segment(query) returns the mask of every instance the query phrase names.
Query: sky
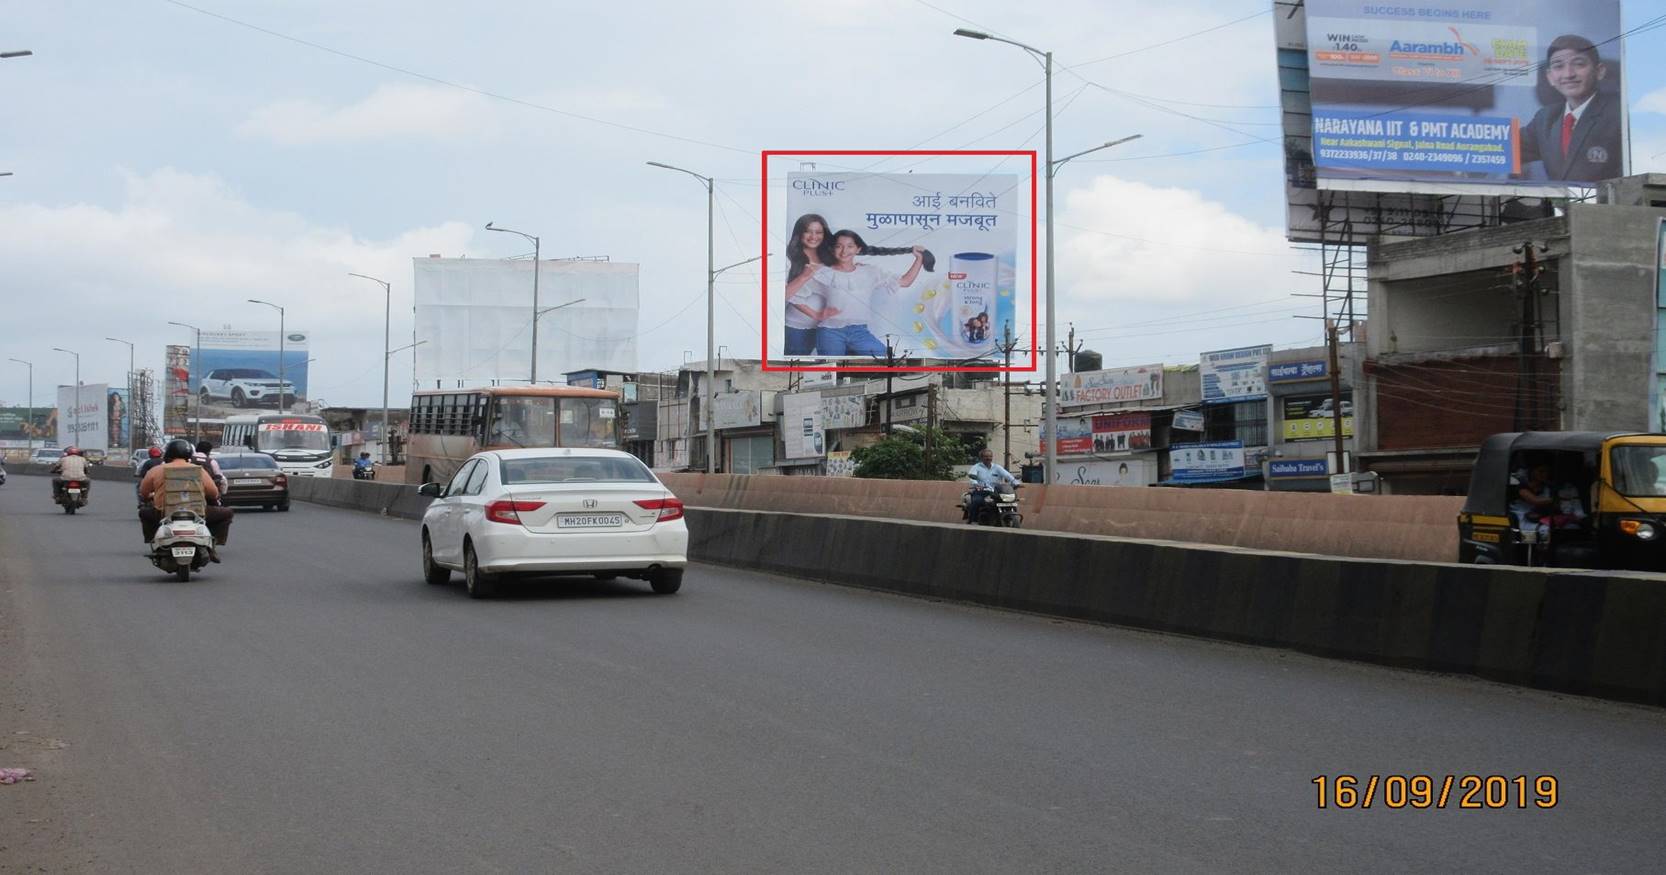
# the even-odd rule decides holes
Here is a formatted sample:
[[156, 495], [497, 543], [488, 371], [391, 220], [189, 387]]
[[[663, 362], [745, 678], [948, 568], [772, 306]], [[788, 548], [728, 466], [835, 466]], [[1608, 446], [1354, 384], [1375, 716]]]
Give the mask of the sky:
[[[1058, 325], [1113, 365], [1196, 363], [1199, 351], [1262, 343], [1292, 348], [1321, 342], [1316, 302], [1315, 256], [1285, 242], [1271, 0], [1050, 0], [1026, 5], [986, 0], [878, 0], [681, 3], [382, 0], [254, 2], [246, 0], [0, 0], [0, 51], [31, 49], [33, 57], [1, 60], [0, 191], [0, 357], [33, 360], [36, 404], [73, 379], [73, 359], [51, 347], [76, 349], [84, 382], [122, 383], [131, 340], [141, 367], [160, 368], [164, 344], [190, 341], [170, 320], [217, 328], [276, 329], [271, 311], [245, 299], [283, 303], [288, 327], [312, 332], [311, 397], [336, 405], [380, 405], [384, 293], [350, 271], [392, 281], [392, 337], [411, 336], [411, 259], [433, 253], [494, 259], [527, 254], [521, 238], [484, 231], [486, 221], [540, 235], [545, 257], [601, 255], [641, 265], [638, 367], [662, 370], [705, 355], [705, 194], [697, 181], [644, 164], [675, 164], [716, 178], [715, 262], [728, 265], [759, 254], [760, 149], [1042, 148], [1042, 71], [1018, 48], [953, 37], [955, 27], [978, 27], [1055, 53], [1055, 147], [1060, 156], [1138, 132], [1142, 139], [1065, 165], [1056, 177]], [[1627, 42], [1634, 172], [1666, 170], [1666, 29]], [[720, 277], [714, 331], [726, 355], [757, 356], [760, 274], [750, 265]], [[25, 403], [26, 368], [0, 361], [0, 403]], [[1626, 28], [1666, 13], [1666, 0], [1628, 0]], [[389, 375], [395, 399], [410, 386], [409, 358], [396, 354]]]

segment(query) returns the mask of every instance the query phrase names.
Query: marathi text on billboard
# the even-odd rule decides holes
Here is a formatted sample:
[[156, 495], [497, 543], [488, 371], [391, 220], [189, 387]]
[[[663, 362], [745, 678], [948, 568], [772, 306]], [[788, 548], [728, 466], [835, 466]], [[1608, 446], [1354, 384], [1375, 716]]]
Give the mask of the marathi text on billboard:
[[788, 175], [786, 271], [769, 283], [767, 320], [783, 327], [771, 338], [771, 358], [865, 358], [886, 356], [885, 335], [892, 335], [895, 347], [922, 358], [994, 357], [1006, 328], [1017, 334], [1016, 267], [1019, 215], [1018, 177], [1008, 174], [916, 174], [794, 173]]
[[1619, 0], [1422, 0], [1416, 4], [1360, 3], [1353, 0], [1308, 0], [1306, 7], [1312, 110], [1313, 160], [1320, 187], [1355, 188], [1370, 180], [1375, 190], [1450, 193], [1454, 186], [1510, 186], [1559, 190], [1626, 175], [1626, 111], [1620, 94], [1622, 51]]
[[1205, 403], [1222, 403], [1253, 399], [1266, 395], [1267, 360], [1271, 352], [1271, 345], [1257, 346], [1201, 353], [1200, 367], [1202, 398]]
[[1060, 406], [1160, 400], [1163, 395], [1163, 365], [1142, 366], [1072, 373], [1061, 379]]

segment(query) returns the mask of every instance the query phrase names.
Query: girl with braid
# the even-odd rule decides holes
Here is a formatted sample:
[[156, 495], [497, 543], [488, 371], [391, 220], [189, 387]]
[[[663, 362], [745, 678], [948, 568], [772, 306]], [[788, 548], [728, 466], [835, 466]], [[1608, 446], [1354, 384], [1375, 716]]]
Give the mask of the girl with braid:
[[899, 278], [868, 264], [855, 262], [856, 257], [868, 248], [857, 232], [843, 229], [834, 236], [834, 257], [832, 265], [814, 268], [812, 285], [819, 286], [827, 304], [817, 330], [816, 347], [817, 355], [834, 356], [856, 355], [881, 356], [886, 354], [886, 347], [873, 334], [867, 325], [875, 316], [875, 296], [882, 294], [894, 295], [913, 283], [922, 268], [926, 252], [922, 247], [911, 247], [907, 251], [913, 254], [913, 265]]

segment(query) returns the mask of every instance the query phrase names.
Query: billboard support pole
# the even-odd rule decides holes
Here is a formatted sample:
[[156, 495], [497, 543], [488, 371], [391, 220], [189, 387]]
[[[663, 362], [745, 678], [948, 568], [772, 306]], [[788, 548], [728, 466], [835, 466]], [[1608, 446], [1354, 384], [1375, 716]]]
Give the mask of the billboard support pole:
[[25, 433], [28, 439], [28, 448], [32, 456], [34, 448], [34, 413], [32, 389], [32, 374], [33, 366], [31, 362], [16, 358], [10, 358], [9, 361], [25, 364], [28, 369], [28, 410]]
[[285, 387], [285, 308], [273, 303], [249, 298], [247, 302], [261, 304], [275, 309], [279, 312], [280, 322], [278, 370], [278, 412], [289, 412], [290, 407], [286, 400], [288, 396]]
[[[375, 277], [349, 272], [348, 276], [366, 279], [380, 284], [384, 287], [385, 299], [383, 393], [382, 394], [382, 435], [380, 443], [381, 464], [385, 465], [389, 463], [388, 452], [389, 434], [389, 368], [391, 360], [391, 284]], [[413, 357], [415, 343], [413, 338]]]
[[81, 431], [80, 427], [81, 385], [79, 366], [79, 354], [71, 350], [53, 347], [53, 350], [70, 354], [75, 358], [75, 380], [73, 426], [74, 445], [79, 445]]

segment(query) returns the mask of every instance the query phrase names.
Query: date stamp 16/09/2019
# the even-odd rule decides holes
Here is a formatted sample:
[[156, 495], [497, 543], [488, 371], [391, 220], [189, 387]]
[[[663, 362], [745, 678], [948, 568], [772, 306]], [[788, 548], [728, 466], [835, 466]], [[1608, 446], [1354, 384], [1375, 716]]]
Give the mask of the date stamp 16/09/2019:
[[1319, 775], [1312, 780], [1317, 789], [1317, 809], [1367, 809], [1378, 806], [1393, 809], [1462, 809], [1495, 810], [1510, 808], [1554, 809], [1559, 803], [1559, 782], [1555, 776], [1453, 775], [1360, 775]]

